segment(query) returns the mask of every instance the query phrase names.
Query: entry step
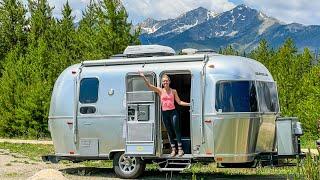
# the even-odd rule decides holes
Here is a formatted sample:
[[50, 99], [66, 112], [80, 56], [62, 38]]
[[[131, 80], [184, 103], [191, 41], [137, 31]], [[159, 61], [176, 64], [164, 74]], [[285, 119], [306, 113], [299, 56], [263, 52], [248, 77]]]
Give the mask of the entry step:
[[191, 159], [179, 159], [176, 158], [172, 159], [167, 159], [164, 161], [159, 163], [159, 170], [162, 171], [182, 171], [191, 167]]
[[164, 154], [160, 157], [162, 158], [171, 159], [191, 159], [193, 157], [192, 154], [185, 154], [182, 156], [181, 157], [177, 155], [173, 157], [169, 154]]
[[180, 172], [184, 170], [185, 169], [187, 168], [159, 168], [159, 171], [163, 171], [161, 172], [168, 171], [173, 171]]

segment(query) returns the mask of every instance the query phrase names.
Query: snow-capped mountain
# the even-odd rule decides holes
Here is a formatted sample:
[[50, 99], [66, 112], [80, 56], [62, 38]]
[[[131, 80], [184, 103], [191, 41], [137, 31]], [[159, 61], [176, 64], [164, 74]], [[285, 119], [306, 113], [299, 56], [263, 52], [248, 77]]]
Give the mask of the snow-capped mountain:
[[170, 19], [166, 20], [158, 21], [149, 18], [143, 22], [138, 25], [145, 33], [142, 34], [142, 36], [151, 37], [171, 38], [189, 29], [205, 22], [216, 17], [217, 14], [206, 9], [202, 7], [198, 8], [185, 13], [174, 19]]
[[259, 42], [262, 38], [266, 39], [273, 47], [277, 47], [283, 43], [290, 36], [295, 42], [298, 48], [308, 47], [311, 48], [319, 48], [320, 36], [320, 26], [305, 26], [297, 23], [289, 24], [284, 24], [279, 21], [245, 5], [239, 5], [233, 9], [219, 14], [214, 13], [202, 7], [192, 10], [174, 19], [163, 20], [159, 21], [151, 19], [148, 19], [139, 24], [143, 32], [140, 37], [142, 44], [159, 44], [171, 46], [176, 49], [189, 48], [211, 48], [217, 50], [231, 44], [232, 45], [239, 50], [250, 50], [257, 46]]
[[173, 20], [171, 19], [159, 21], [155, 20], [151, 18], [149, 18], [147, 19], [138, 25], [141, 27], [142, 33], [145, 33], [150, 34], [155, 32], [164, 25]]

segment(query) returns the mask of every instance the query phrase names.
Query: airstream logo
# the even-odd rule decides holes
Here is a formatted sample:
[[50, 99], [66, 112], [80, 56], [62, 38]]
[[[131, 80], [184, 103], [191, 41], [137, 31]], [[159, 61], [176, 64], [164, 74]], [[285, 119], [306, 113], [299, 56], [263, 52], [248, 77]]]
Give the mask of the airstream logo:
[[269, 75], [266, 73], [259, 72], [255, 72], [256, 75], [267, 76]]
[[138, 151], [143, 151], [144, 149], [144, 147], [142, 146], [137, 146], [136, 149]]

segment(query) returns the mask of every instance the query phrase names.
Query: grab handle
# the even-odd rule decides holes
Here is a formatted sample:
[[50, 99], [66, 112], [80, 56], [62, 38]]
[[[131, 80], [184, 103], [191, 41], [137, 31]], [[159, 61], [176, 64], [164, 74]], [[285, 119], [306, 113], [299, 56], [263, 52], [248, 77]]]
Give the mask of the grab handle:
[[192, 113], [194, 110], [194, 99], [191, 99], [190, 110]]

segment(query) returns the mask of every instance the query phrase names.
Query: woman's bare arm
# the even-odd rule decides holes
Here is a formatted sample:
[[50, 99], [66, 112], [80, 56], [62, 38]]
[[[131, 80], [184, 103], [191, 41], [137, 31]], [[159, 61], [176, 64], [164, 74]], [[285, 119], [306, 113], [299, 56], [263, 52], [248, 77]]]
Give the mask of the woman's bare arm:
[[180, 100], [180, 99], [176, 90], [172, 89], [174, 94], [175, 100], [179, 105], [184, 106], [190, 106], [190, 103], [185, 102]]
[[147, 87], [151, 90], [159, 94], [161, 94], [161, 88], [155, 86], [151, 84], [145, 76], [143, 72], [139, 72], [139, 74], [144, 80]]

